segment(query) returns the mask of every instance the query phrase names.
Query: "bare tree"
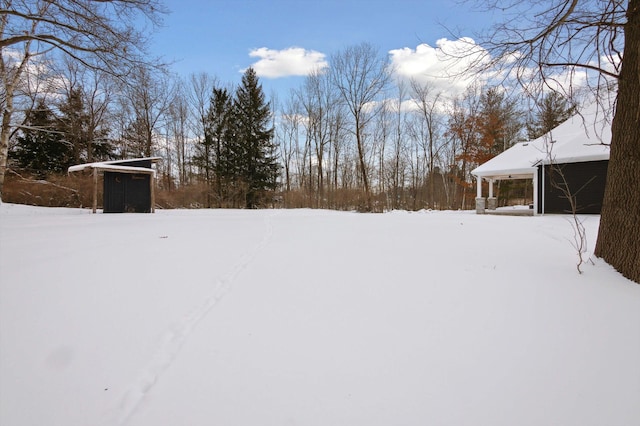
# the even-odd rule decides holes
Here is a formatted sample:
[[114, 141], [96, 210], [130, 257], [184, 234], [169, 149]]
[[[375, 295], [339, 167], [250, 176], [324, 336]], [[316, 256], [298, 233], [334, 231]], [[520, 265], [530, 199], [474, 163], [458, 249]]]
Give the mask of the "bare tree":
[[204, 137], [205, 129], [207, 122], [207, 112], [210, 106], [210, 102], [214, 87], [218, 87], [218, 79], [206, 73], [199, 73], [197, 74], [190, 74], [189, 79], [190, 87], [188, 99], [194, 115], [193, 128], [192, 130], [199, 142]]
[[[608, 262], [626, 277], [640, 283], [640, 178], [639, 168], [640, 160], [640, 56], [640, 0], [553, 0], [535, 3], [535, 13], [531, 13], [532, 4], [518, 0], [492, 0], [481, 2], [492, 9], [509, 11], [510, 18], [493, 28], [483, 45], [492, 57], [491, 64], [506, 64], [523, 86], [530, 90], [532, 79], [542, 86], [557, 88], [560, 73], [574, 74], [580, 70], [595, 74], [593, 80], [587, 79], [593, 91], [610, 90], [613, 82], [617, 83], [617, 100], [612, 126], [612, 135], [607, 179], [595, 254]], [[573, 86], [568, 82], [562, 85], [570, 95]]]
[[155, 73], [153, 69], [146, 67], [140, 67], [132, 80], [124, 85], [123, 93], [131, 105], [132, 110], [131, 125], [131, 138], [135, 143], [135, 154], [149, 157], [153, 154], [154, 142], [154, 137], [162, 117], [168, 112], [175, 89], [174, 83], [165, 72]]
[[316, 206], [323, 202], [326, 188], [325, 181], [325, 170], [327, 149], [331, 142], [332, 131], [336, 115], [340, 107], [339, 95], [335, 92], [335, 87], [331, 85], [330, 76], [322, 70], [318, 69], [308, 75], [301, 90], [297, 92], [299, 103], [303, 109], [306, 119], [305, 123], [309, 140], [309, 144], [313, 145], [313, 149], [308, 152], [314, 151], [315, 157], [313, 162], [316, 172]]
[[[26, 67], [21, 77], [10, 91], [13, 95], [7, 99], [7, 91], [4, 85], [0, 87], [0, 111], [4, 112], [8, 105], [12, 111], [8, 138], [9, 150], [11, 150], [15, 140], [14, 136], [23, 129], [24, 131], [25, 121], [30, 111], [33, 111], [37, 103], [41, 102], [52, 103], [55, 96], [59, 89], [54, 82], [52, 76], [56, 74], [56, 70], [51, 66], [51, 62], [44, 55], [33, 59], [29, 67]], [[20, 58], [14, 55], [8, 55], [8, 57], [3, 59], [5, 68], [9, 68], [15, 66]], [[0, 57], [2, 53], [0, 50]]]
[[203, 72], [189, 75], [189, 87], [188, 98], [193, 121], [191, 123], [191, 131], [194, 137], [195, 147], [201, 147], [205, 149], [200, 154], [201, 159], [207, 159], [203, 164], [201, 161], [194, 161], [197, 156], [190, 159], [191, 164], [200, 169], [198, 172], [204, 171], [205, 181], [207, 185], [206, 200], [207, 207], [211, 207], [211, 178], [212, 172], [209, 160], [211, 156], [209, 152], [209, 144], [205, 143], [205, 132], [209, 125], [209, 111], [214, 90], [219, 84], [218, 78], [206, 73]]
[[435, 178], [434, 174], [437, 154], [439, 147], [438, 143], [440, 128], [440, 115], [438, 112], [441, 100], [441, 93], [435, 90], [432, 85], [419, 83], [417, 80], [411, 80], [411, 86], [413, 99], [418, 111], [421, 125], [420, 139], [426, 161], [429, 187], [428, 204], [431, 209], [435, 208]]
[[85, 101], [88, 111], [89, 118], [88, 129], [88, 162], [94, 161], [94, 152], [104, 151], [97, 148], [108, 144], [109, 131], [107, 130], [110, 111], [110, 105], [112, 101], [114, 93], [109, 83], [110, 79], [109, 76], [97, 70], [90, 70], [88, 76], [86, 76], [86, 83], [84, 87]]
[[386, 155], [388, 148], [388, 144], [392, 131], [391, 114], [392, 104], [393, 100], [386, 100], [381, 103], [381, 107], [373, 123], [373, 140], [372, 147], [373, 155], [371, 161], [378, 166], [374, 168], [375, 172], [375, 182], [373, 182], [377, 189], [377, 194], [385, 194], [387, 190], [385, 174], [386, 167]]
[[2, 121], [0, 129], [0, 197], [2, 192], [7, 164], [9, 138], [15, 126], [13, 119], [14, 107], [19, 85], [35, 58], [49, 52], [66, 55], [89, 67], [99, 69], [118, 76], [126, 75], [131, 66], [145, 62], [145, 37], [142, 31], [136, 30], [136, 25], [141, 23], [140, 16], [153, 24], [158, 23], [160, 14], [164, 12], [158, 0], [56, 0], [37, 0], [27, 1], [1, 0], [0, 5], [0, 79], [2, 83]]
[[560, 164], [556, 162], [556, 157], [553, 149], [554, 145], [553, 129], [551, 129], [542, 136], [546, 153], [546, 161], [541, 164], [541, 171], [544, 176], [544, 180], [549, 182], [549, 186], [545, 191], [550, 191], [549, 195], [552, 197], [556, 196], [565, 201], [565, 213], [572, 215], [568, 220], [572, 227], [574, 232], [572, 245], [576, 251], [578, 260], [576, 264], [576, 268], [579, 274], [583, 274], [582, 265], [587, 261], [594, 263], [588, 256], [586, 260], [588, 243], [587, 235], [583, 220], [579, 215], [580, 211], [586, 206], [580, 204], [578, 198], [583, 190], [587, 189], [590, 183], [595, 180], [595, 176], [584, 182], [577, 184], [564, 173], [565, 164]]
[[396, 100], [392, 108], [394, 113], [392, 129], [393, 154], [388, 169], [388, 174], [390, 177], [390, 184], [392, 192], [391, 208], [396, 209], [400, 207], [401, 199], [401, 194], [404, 190], [405, 172], [405, 114], [403, 110], [403, 104], [406, 94], [406, 88], [403, 82], [399, 82], [397, 89], [398, 90]]
[[299, 133], [301, 117], [297, 112], [297, 108], [295, 105], [295, 100], [290, 99], [283, 114], [281, 116], [280, 126], [276, 127], [276, 137], [278, 141], [278, 145], [280, 150], [281, 161], [283, 165], [285, 182], [284, 183], [284, 189], [288, 194], [292, 189], [292, 163], [296, 149], [299, 143]]
[[[82, 147], [75, 147], [74, 151], [83, 150], [83, 160], [90, 162], [106, 159], [111, 153], [111, 148], [108, 140], [109, 132], [110, 105], [113, 99], [115, 92], [111, 77], [99, 69], [89, 68], [67, 56], [62, 62], [60, 72], [64, 95], [68, 99], [73, 98], [74, 91], [80, 95], [85, 112], [84, 129], [81, 139]], [[80, 157], [76, 155], [75, 162], [79, 161]]]
[[450, 172], [453, 176], [456, 189], [455, 193], [457, 198], [457, 186], [463, 190], [459, 200], [461, 209], [465, 209], [468, 202], [467, 196], [472, 184], [470, 172], [473, 167], [471, 159], [473, 149], [478, 143], [478, 127], [477, 118], [480, 107], [479, 94], [480, 88], [471, 85], [463, 95], [453, 101], [452, 109], [449, 114], [447, 134], [454, 149]]
[[167, 123], [168, 130], [174, 142], [178, 171], [178, 176], [180, 185], [186, 185], [188, 177], [187, 169], [188, 156], [189, 118], [189, 106], [187, 100], [186, 89], [183, 83], [179, 82], [176, 88], [176, 91], [172, 101], [168, 108]]
[[332, 80], [338, 89], [354, 121], [354, 133], [356, 141], [359, 168], [363, 183], [366, 199], [364, 208], [368, 211], [373, 210], [369, 177], [365, 155], [365, 147], [364, 130], [373, 114], [374, 108], [374, 103], [389, 81], [388, 65], [386, 61], [371, 44], [363, 43], [359, 45], [348, 47], [332, 57]]
[[330, 147], [329, 152], [331, 168], [328, 172], [327, 179], [330, 183], [329, 205], [332, 207], [336, 207], [336, 201], [335, 196], [337, 191], [340, 186], [340, 161], [343, 150], [347, 143], [347, 135], [345, 134], [346, 122], [345, 112], [341, 104], [338, 104], [331, 123], [330, 134]]

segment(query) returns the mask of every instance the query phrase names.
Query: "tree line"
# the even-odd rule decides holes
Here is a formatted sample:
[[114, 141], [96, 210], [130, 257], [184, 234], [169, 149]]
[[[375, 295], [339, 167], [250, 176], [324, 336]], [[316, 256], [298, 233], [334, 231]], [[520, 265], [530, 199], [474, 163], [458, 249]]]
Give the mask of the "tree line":
[[[472, 169], [519, 141], [537, 136], [565, 119], [571, 105], [559, 95], [552, 93], [533, 112], [525, 110], [522, 98], [511, 97], [502, 86], [474, 86], [453, 99], [430, 84], [417, 81], [393, 81], [386, 61], [369, 43], [350, 47], [332, 57], [332, 69], [314, 71], [284, 99], [267, 99], [254, 69], [246, 69], [239, 85], [223, 84], [213, 75], [202, 73], [180, 79], [159, 68], [139, 67], [129, 83], [122, 83], [108, 74], [67, 61], [47, 61], [48, 72], [33, 76], [35, 90], [20, 97], [22, 122], [10, 140], [9, 165], [18, 169], [30, 171], [41, 178], [50, 173], [64, 173], [70, 165], [88, 162], [154, 156], [161, 156], [159, 186], [168, 192], [190, 192], [189, 206], [216, 207], [253, 207], [278, 204], [290, 207], [312, 207], [377, 211], [388, 209], [456, 209], [473, 207]], [[504, 183], [502, 199], [528, 196], [526, 184]]]

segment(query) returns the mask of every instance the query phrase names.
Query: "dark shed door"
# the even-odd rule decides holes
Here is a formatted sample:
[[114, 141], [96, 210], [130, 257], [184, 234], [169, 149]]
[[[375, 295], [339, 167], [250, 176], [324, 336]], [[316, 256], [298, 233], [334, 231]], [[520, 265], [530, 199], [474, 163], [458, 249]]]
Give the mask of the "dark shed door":
[[125, 212], [148, 213], [150, 212], [151, 201], [150, 186], [150, 174], [128, 174], [127, 176], [125, 191], [125, 201], [124, 210]]
[[121, 213], [125, 212], [146, 213], [151, 212], [151, 205], [150, 174], [136, 174], [112, 172], [105, 171], [104, 178], [103, 213]]
[[600, 161], [560, 164], [538, 167], [538, 199], [544, 201], [538, 203], [538, 213], [542, 213], [542, 208], [544, 203], [544, 213], [571, 213], [571, 205], [568, 198], [569, 193], [576, 201], [576, 214], [600, 214], [602, 207], [608, 164], [608, 160]]
[[104, 204], [103, 209], [104, 213], [121, 213], [125, 211], [125, 183], [123, 179], [126, 175], [119, 173], [105, 171], [104, 176], [104, 182], [103, 189], [104, 187], [103, 202]]

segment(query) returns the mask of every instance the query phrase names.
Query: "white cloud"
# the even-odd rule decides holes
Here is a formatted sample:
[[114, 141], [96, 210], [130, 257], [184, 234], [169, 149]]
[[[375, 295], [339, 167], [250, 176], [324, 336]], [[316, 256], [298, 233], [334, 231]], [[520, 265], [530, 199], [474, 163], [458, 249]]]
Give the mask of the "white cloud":
[[[542, 81], [539, 67], [526, 67], [532, 61], [517, 63], [522, 57], [522, 52], [514, 52], [488, 67], [493, 59], [485, 49], [470, 38], [462, 38], [455, 40], [441, 39], [437, 40], [435, 47], [425, 44], [420, 44], [414, 49], [406, 47], [389, 51], [390, 59], [396, 76], [400, 81], [413, 79], [422, 84], [428, 84], [449, 99], [461, 94], [473, 83], [477, 82], [509, 89], [523, 90], [529, 93], [545, 92], [549, 89], [580, 97], [583, 92], [587, 92], [604, 81], [598, 79], [598, 74], [580, 67], [562, 67], [545, 69], [545, 79]], [[617, 58], [601, 57], [599, 63], [591, 64], [616, 73]], [[407, 102], [405, 109], [411, 109], [411, 102]]]
[[[65, 88], [69, 87], [69, 80], [53, 67], [53, 63], [45, 58], [37, 56], [32, 56], [27, 62], [22, 72], [21, 77], [18, 82], [18, 94], [49, 96], [62, 99]], [[5, 62], [5, 66], [9, 69], [16, 69], [24, 59], [24, 53], [18, 50], [7, 48], [3, 53]]]
[[262, 48], [254, 49], [248, 54], [252, 57], [261, 59], [251, 65], [259, 77], [276, 78], [291, 76], [305, 76], [314, 70], [321, 69], [328, 67], [325, 54], [315, 51], [297, 47], [292, 47], [281, 50], [276, 50], [263, 47]]
[[398, 79], [414, 79], [421, 83], [430, 83], [437, 89], [451, 96], [461, 93], [475, 80], [479, 79], [479, 74], [466, 72], [475, 64], [487, 57], [487, 52], [470, 38], [463, 38], [456, 40], [442, 39], [437, 40], [435, 47], [425, 44], [420, 44], [414, 49], [406, 47], [389, 51], [393, 67]]

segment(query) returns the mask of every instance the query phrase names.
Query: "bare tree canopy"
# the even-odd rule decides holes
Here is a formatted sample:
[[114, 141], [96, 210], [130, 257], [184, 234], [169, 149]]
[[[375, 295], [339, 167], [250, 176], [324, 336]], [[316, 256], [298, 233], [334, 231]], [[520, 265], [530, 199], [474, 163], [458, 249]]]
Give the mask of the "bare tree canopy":
[[2, 0], [0, 11], [0, 49], [13, 48], [22, 51], [28, 47], [31, 55], [37, 55], [53, 49], [60, 51], [87, 64], [114, 70], [119, 62], [129, 63], [133, 60], [142, 60], [147, 34], [136, 26], [140, 17], [146, 18], [153, 24], [160, 24], [160, 15], [164, 10], [158, 0], [59, 0], [55, 1], [43, 0], [20, 1], [10, 0]]
[[533, 87], [559, 89], [568, 92], [572, 88], [571, 79], [579, 71], [595, 71], [599, 77], [618, 79], [624, 46], [623, 34], [626, 23], [627, 1], [619, 0], [541, 0], [533, 1], [511, 0], [488, 0], [479, 3], [490, 10], [503, 12], [504, 20], [496, 24], [486, 33], [481, 35], [480, 44], [491, 56], [487, 64], [487, 57], [482, 57], [483, 65], [513, 70], [518, 81], [529, 90]]
[[381, 57], [375, 47], [367, 43], [348, 47], [332, 57], [332, 80], [339, 92], [354, 121], [354, 134], [356, 139], [361, 177], [363, 181], [366, 200], [365, 210], [372, 211], [372, 205], [369, 179], [365, 157], [365, 144], [363, 132], [364, 127], [373, 114], [367, 114], [367, 108], [371, 109], [378, 96], [385, 88], [389, 81], [389, 71], [385, 58]]

